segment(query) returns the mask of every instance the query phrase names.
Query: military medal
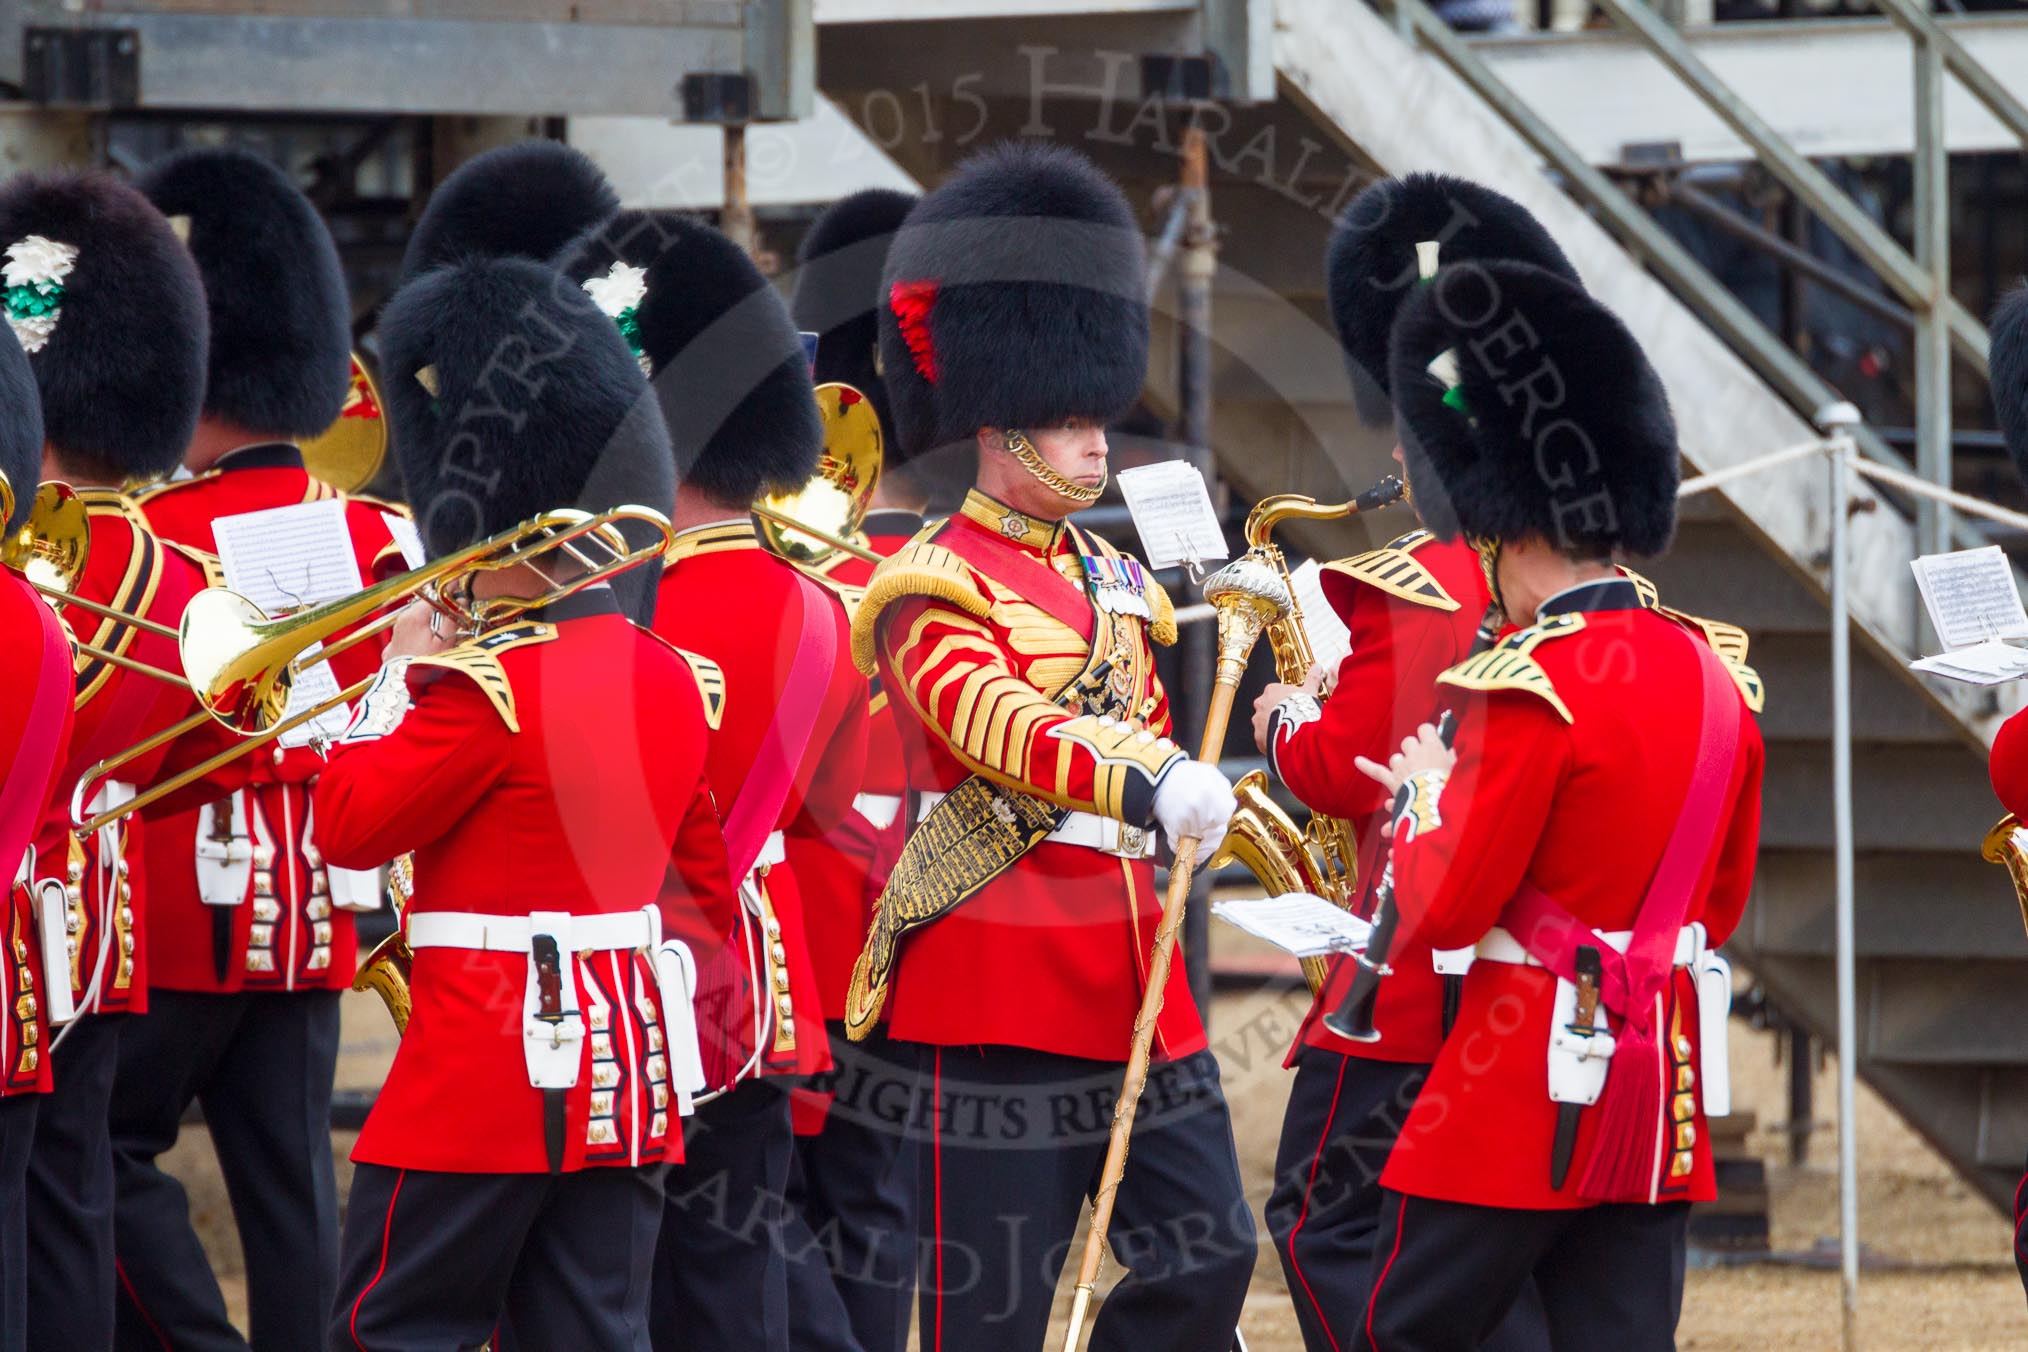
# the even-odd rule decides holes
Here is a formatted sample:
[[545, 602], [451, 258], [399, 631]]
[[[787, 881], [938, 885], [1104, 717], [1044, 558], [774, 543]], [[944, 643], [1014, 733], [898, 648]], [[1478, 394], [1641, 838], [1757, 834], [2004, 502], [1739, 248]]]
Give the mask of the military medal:
[[1139, 562], [1128, 558], [1082, 555], [1081, 559], [1095, 607], [1108, 614], [1135, 616], [1144, 620], [1152, 620], [1152, 611], [1146, 595], [1147, 580], [1145, 570]]

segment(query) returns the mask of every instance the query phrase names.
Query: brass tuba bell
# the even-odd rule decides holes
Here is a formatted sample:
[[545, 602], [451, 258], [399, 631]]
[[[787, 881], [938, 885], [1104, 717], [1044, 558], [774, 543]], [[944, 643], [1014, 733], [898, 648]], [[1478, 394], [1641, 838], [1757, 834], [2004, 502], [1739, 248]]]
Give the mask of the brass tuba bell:
[[319, 435], [300, 444], [305, 464], [311, 476], [348, 494], [363, 490], [378, 474], [390, 439], [378, 386], [356, 352], [351, 358], [349, 387], [338, 418]]
[[840, 552], [856, 552], [874, 559], [859, 533], [881, 475], [884, 448], [880, 421], [871, 401], [853, 385], [834, 382], [815, 387], [824, 433], [824, 449], [816, 472], [806, 484], [792, 492], [766, 495], [753, 505], [761, 538], [771, 551], [797, 565], [815, 569]]

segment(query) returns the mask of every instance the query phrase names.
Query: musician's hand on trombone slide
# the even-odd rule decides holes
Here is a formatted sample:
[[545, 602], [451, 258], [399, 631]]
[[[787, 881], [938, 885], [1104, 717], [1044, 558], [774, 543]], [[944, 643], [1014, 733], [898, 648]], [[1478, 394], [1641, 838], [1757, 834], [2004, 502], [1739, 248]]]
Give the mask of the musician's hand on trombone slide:
[[1437, 725], [1425, 722], [1418, 727], [1416, 734], [1404, 739], [1400, 750], [1384, 765], [1363, 756], [1355, 757], [1355, 768], [1393, 793], [1414, 775], [1426, 771], [1450, 772], [1456, 762], [1456, 752], [1445, 744]]
[[1269, 683], [1255, 701], [1252, 721], [1253, 735], [1256, 749], [1266, 754], [1270, 715], [1273, 711], [1293, 695], [1304, 694], [1319, 700], [1326, 694], [1327, 672], [1322, 664], [1316, 664], [1309, 669], [1300, 685], [1277, 682]]
[[441, 610], [429, 600], [420, 598], [409, 603], [394, 623], [389, 644], [384, 654], [384, 660], [429, 656], [453, 646], [459, 639], [457, 631]]

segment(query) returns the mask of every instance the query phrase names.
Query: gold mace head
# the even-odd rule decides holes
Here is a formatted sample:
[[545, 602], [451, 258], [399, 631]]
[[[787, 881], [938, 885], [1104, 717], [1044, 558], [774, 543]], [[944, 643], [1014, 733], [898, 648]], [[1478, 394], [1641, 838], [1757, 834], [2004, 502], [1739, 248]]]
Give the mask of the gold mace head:
[[1270, 621], [1287, 614], [1294, 602], [1287, 583], [1273, 565], [1250, 552], [1220, 568], [1204, 582], [1203, 591], [1206, 601], [1223, 611], [1233, 608], [1244, 607], [1257, 611]]
[[1295, 602], [1280, 569], [1251, 551], [1215, 572], [1203, 585], [1204, 596], [1217, 610], [1221, 665], [1243, 666], [1246, 656], [1265, 627], [1289, 615]]

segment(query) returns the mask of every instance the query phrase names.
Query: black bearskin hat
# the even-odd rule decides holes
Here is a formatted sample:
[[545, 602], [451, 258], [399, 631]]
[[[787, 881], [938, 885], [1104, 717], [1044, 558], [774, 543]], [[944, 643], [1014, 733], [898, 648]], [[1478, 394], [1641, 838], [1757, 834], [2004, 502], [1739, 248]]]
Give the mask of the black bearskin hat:
[[1396, 315], [1421, 278], [1418, 243], [1437, 242], [1437, 264], [1501, 261], [1528, 263], [1580, 284], [1577, 271], [1545, 228], [1522, 205], [1477, 183], [1443, 174], [1419, 173], [1375, 183], [1360, 193], [1340, 215], [1327, 247], [1326, 266], [1329, 310], [1345, 356], [1360, 417], [1372, 427], [1391, 421], [1388, 367], [1389, 337]]
[[780, 296], [737, 243], [700, 219], [673, 212], [626, 211], [582, 240], [567, 253], [564, 267], [624, 333], [650, 376], [671, 435], [679, 479], [717, 502], [743, 507], [765, 491], [798, 489], [816, 472], [824, 434], [801, 340]]
[[475, 259], [429, 271], [398, 290], [381, 315], [383, 385], [398, 458], [424, 542], [434, 558], [554, 508], [603, 509], [632, 503], [667, 512], [674, 497], [673, 469], [662, 419], [637, 365], [617, 330], [582, 291], [545, 265], [521, 259]]
[[2019, 286], [2002, 297], [1993, 313], [1990, 326], [1990, 386], [1997, 419], [2018, 475], [2028, 481], [2028, 285]]
[[616, 192], [598, 166], [582, 152], [558, 141], [533, 139], [487, 150], [458, 167], [434, 189], [412, 234], [401, 266], [404, 281], [434, 266], [473, 256], [520, 257], [549, 262], [575, 238], [614, 216], [621, 206]]
[[881, 422], [889, 468], [902, 460], [877, 355], [881, 278], [895, 234], [919, 198], [893, 189], [869, 188], [840, 199], [824, 211], [811, 226], [800, 246], [791, 315], [800, 329], [819, 334], [813, 376], [815, 383], [844, 382], [860, 390], [872, 402]]
[[254, 431], [282, 438], [310, 438], [324, 431], [338, 417], [350, 384], [350, 302], [335, 243], [313, 205], [279, 168], [258, 156], [239, 149], [202, 149], [179, 153], [149, 168], [137, 185], [166, 217], [188, 223], [181, 233], [202, 275], [209, 316], [209, 373], [203, 412]]
[[43, 452], [43, 424], [34, 373], [26, 356], [10, 333], [0, 337], [0, 475], [4, 475], [13, 498], [13, 511], [0, 525], [0, 529], [10, 534], [25, 522], [37, 491]]
[[893, 244], [882, 283], [879, 342], [900, 452], [907, 458], [972, 438], [981, 427], [1028, 428], [1055, 425], [1074, 417], [1114, 420], [1134, 404], [1144, 383], [1149, 337], [1143, 240], [1131, 209], [1117, 185], [1076, 151], [1036, 142], [1008, 142], [974, 155], [912, 211]]
[[0, 186], [0, 280], [8, 322], [28, 355], [39, 387], [46, 438], [65, 458], [87, 463], [96, 471], [130, 479], [160, 478], [178, 467], [195, 428], [205, 386], [207, 331], [203, 290], [196, 265], [163, 215], [139, 192], [99, 171], [20, 174]]
[[1422, 520], [1441, 538], [1512, 540], [1535, 534], [1574, 556], [1655, 555], [1667, 548], [1673, 532], [1680, 462], [1675, 427], [1661, 381], [1625, 324], [1573, 282], [1528, 264], [1489, 262], [1447, 266], [1406, 302], [1395, 324], [1389, 372], [1408, 476]]

